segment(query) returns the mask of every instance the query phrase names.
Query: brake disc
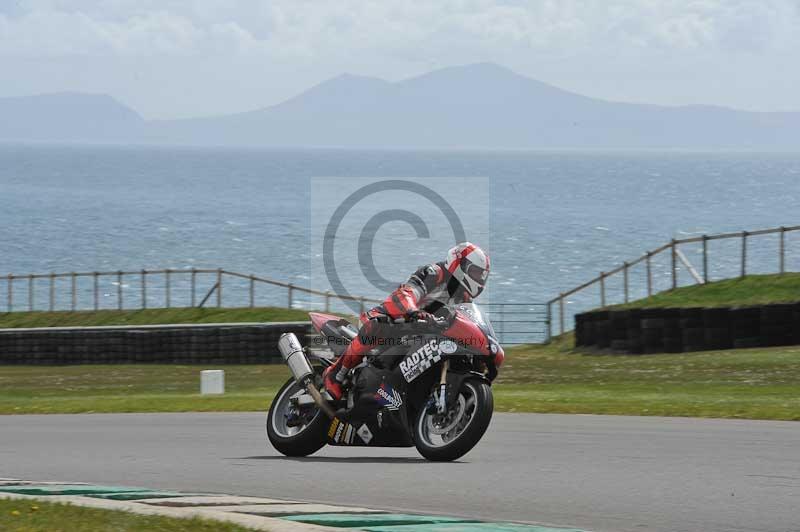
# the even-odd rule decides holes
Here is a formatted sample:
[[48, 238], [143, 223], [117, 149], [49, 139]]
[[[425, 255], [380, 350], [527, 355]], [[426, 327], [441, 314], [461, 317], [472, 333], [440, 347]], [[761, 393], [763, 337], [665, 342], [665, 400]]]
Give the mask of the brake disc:
[[466, 403], [463, 395], [459, 395], [457, 404], [444, 415], [437, 415], [429, 416], [426, 421], [428, 431], [432, 434], [441, 435], [448, 433], [456, 427], [463, 416], [466, 409]]

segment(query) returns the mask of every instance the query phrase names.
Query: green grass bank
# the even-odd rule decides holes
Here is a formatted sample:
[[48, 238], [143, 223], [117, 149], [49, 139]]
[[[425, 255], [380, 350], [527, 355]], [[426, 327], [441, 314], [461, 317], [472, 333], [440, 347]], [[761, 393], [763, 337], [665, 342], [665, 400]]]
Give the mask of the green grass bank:
[[675, 307], [681, 308], [690, 307], [721, 307], [759, 305], [777, 303], [787, 303], [800, 301], [800, 273], [787, 273], [778, 275], [752, 275], [741, 278], [712, 282], [707, 284], [682, 287], [629, 303], [610, 307], [616, 309], [632, 308]]
[[25, 328], [48, 327], [91, 326], [148, 325], [206, 323], [273, 322], [278, 321], [308, 321], [308, 311], [271, 307], [254, 308], [185, 308], [126, 310], [68, 311], [42, 312], [44, 311], [0, 313], [0, 328]]

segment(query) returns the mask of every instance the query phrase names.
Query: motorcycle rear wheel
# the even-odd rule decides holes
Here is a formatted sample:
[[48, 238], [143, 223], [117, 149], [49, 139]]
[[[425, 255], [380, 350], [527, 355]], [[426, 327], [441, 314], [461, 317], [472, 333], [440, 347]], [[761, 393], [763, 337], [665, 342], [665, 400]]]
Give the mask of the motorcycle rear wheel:
[[493, 395], [489, 385], [478, 380], [468, 379], [463, 382], [455, 405], [443, 416], [429, 413], [424, 409], [419, 412], [414, 424], [414, 436], [415, 446], [422, 456], [431, 461], [452, 461], [461, 457], [471, 450], [480, 440], [490, 424], [493, 412]]
[[290, 397], [303, 388], [293, 379], [289, 379], [280, 389], [272, 403], [266, 421], [266, 429], [268, 438], [273, 447], [283, 455], [293, 457], [301, 457], [311, 455], [326, 445], [327, 441], [327, 431], [330, 425], [330, 420], [318, 407], [309, 422], [299, 427], [287, 427], [285, 415], [290, 405]]

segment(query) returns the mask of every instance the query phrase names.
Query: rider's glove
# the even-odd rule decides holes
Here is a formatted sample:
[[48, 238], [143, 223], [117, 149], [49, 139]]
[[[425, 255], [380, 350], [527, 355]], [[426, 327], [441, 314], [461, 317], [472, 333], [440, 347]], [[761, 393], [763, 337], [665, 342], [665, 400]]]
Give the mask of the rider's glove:
[[407, 313], [407, 321], [424, 321], [432, 324], [438, 321], [436, 317], [432, 314], [423, 310], [415, 310]]

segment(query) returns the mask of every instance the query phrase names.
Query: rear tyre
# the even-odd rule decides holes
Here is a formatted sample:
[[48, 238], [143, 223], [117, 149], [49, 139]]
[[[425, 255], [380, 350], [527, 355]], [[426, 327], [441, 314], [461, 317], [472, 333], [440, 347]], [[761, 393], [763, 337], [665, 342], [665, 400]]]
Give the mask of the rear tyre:
[[303, 389], [294, 379], [289, 379], [278, 392], [270, 408], [266, 422], [266, 429], [268, 438], [273, 447], [279, 452], [289, 457], [301, 457], [311, 455], [327, 444], [327, 432], [330, 422], [327, 416], [315, 406], [308, 407], [305, 418], [306, 422], [298, 426], [291, 427], [287, 425], [287, 415], [291, 406], [290, 397]]
[[458, 459], [467, 453], [478, 443], [489, 426], [493, 412], [493, 396], [489, 385], [477, 380], [469, 379], [462, 382], [457, 402], [445, 415], [431, 414], [424, 409], [419, 412], [414, 424], [414, 434], [415, 446], [422, 456], [431, 461], [450, 461]]

